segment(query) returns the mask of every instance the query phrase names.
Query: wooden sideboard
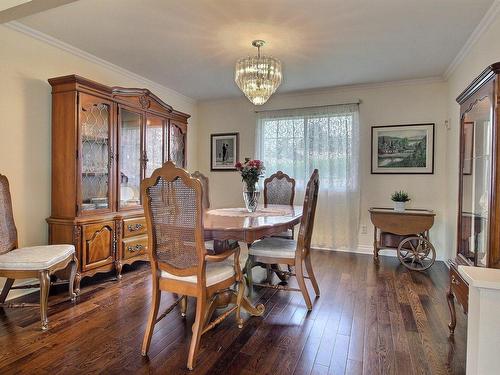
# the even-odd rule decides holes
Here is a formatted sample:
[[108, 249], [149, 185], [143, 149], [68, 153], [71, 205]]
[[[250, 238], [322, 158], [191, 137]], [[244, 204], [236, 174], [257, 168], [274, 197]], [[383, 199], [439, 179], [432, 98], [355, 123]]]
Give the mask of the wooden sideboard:
[[146, 89], [111, 87], [74, 75], [48, 79], [52, 87], [52, 178], [51, 215], [48, 219], [50, 244], [71, 243], [76, 247], [79, 264], [76, 289], [79, 289], [80, 278], [115, 270], [117, 277], [121, 277], [122, 266], [140, 260], [146, 260], [147, 236], [145, 220], [140, 200], [140, 182], [169, 159], [179, 166], [186, 167], [187, 114], [177, 111]]

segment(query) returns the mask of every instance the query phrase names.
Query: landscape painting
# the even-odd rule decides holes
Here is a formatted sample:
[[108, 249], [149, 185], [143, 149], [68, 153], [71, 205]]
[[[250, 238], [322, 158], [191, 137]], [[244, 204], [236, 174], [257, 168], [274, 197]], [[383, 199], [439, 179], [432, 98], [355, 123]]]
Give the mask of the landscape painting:
[[372, 160], [371, 162], [373, 174], [433, 174], [434, 162], [433, 158], [434, 150], [434, 124], [413, 124], [411, 125], [377, 126], [372, 128]]

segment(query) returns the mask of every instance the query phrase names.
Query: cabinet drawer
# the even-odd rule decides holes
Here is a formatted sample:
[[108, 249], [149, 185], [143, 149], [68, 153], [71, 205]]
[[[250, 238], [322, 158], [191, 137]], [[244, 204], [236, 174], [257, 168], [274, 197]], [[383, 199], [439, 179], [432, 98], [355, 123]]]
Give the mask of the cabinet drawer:
[[138, 218], [124, 219], [123, 237], [125, 238], [129, 237], [138, 236], [146, 233], [147, 231], [146, 225], [146, 221], [144, 217], [143, 217]]
[[458, 302], [463, 308], [466, 314], [468, 310], [468, 298], [469, 290], [468, 285], [465, 280], [461, 277], [457, 270], [454, 267], [450, 267], [450, 281], [451, 289], [456, 298]]
[[145, 254], [147, 253], [148, 237], [144, 234], [143, 236], [133, 237], [132, 238], [123, 240], [122, 245], [122, 250], [123, 248], [122, 255], [123, 259], [128, 259], [137, 256]]

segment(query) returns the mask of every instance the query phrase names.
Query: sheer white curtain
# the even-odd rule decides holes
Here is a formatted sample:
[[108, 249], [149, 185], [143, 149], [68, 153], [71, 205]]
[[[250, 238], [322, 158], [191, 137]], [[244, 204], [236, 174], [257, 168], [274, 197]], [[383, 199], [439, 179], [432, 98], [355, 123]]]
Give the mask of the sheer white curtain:
[[320, 184], [314, 231], [312, 241], [315, 247], [335, 249], [353, 249], [357, 247], [358, 237], [360, 196], [359, 177], [359, 104], [354, 104], [262, 112], [258, 114], [256, 152], [259, 158], [264, 161], [267, 175], [281, 170], [297, 180], [295, 204], [301, 204], [308, 179], [315, 168], [319, 168]]

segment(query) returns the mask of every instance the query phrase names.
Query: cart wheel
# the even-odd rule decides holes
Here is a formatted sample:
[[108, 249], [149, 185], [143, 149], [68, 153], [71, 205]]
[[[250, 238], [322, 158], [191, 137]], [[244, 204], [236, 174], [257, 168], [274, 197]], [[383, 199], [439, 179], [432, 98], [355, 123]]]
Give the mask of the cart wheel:
[[436, 253], [434, 248], [430, 241], [423, 237], [417, 236], [411, 236], [413, 237], [408, 237], [401, 241], [397, 250], [398, 257], [401, 263], [407, 268], [411, 270], [422, 271], [426, 270], [434, 264], [436, 256]]

